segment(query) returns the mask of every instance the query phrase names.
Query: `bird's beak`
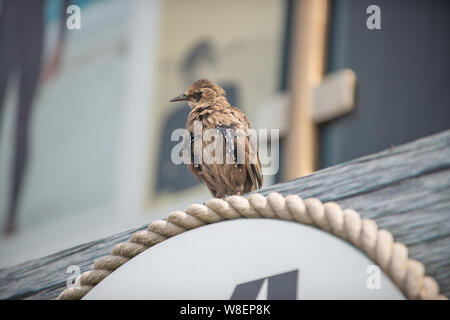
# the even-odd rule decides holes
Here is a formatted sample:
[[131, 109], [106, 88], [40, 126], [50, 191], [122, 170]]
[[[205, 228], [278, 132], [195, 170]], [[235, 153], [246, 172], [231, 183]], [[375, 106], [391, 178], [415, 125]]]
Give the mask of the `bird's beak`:
[[189, 96], [184, 93], [181, 94], [175, 97], [170, 100], [169, 101], [169, 102], [184, 101], [189, 99]]

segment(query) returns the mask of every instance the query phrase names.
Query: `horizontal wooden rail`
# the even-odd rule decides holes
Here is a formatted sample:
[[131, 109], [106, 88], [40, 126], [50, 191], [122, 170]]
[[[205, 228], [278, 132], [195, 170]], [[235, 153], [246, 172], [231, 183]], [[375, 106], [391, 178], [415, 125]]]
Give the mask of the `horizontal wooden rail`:
[[[380, 228], [388, 229], [393, 235], [396, 241], [404, 243], [409, 249], [409, 257], [421, 261], [425, 266], [427, 275], [432, 276], [439, 284], [441, 293], [450, 297], [450, 130], [438, 134], [338, 165], [289, 182], [275, 185], [258, 191], [265, 195], [273, 191], [283, 194], [297, 194], [303, 198], [316, 197], [324, 202], [335, 201], [345, 208], [354, 208], [365, 218], [374, 219]], [[78, 265], [83, 273], [91, 268], [95, 259], [108, 254], [115, 244], [128, 240], [131, 234], [147, 226], [143, 226], [128, 231], [62, 251], [52, 255], [0, 270], [0, 299], [54, 299], [66, 286], [67, 275], [66, 270], [69, 265]]]

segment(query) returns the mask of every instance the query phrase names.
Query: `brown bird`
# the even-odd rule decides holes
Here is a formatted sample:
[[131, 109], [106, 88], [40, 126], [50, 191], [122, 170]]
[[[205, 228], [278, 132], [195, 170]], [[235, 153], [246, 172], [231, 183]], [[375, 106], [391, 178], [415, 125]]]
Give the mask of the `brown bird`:
[[[225, 96], [226, 94], [223, 88], [209, 80], [202, 79], [195, 82], [185, 92], [169, 101], [187, 101], [192, 110], [187, 117], [186, 128], [190, 134], [189, 148], [191, 161], [187, 164], [190, 170], [201, 182], [207, 186], [213, 196], [217, 198], [238, 194], [239, 195], [259, 189], [263, 183], [263, 178], [258, 154], [255, 144], [248, 134], [250, 127], [250, 123], [242, 111], [236, 107], [230, 105]], [[210, 156], [204, 151], [210, 146], [220, 146], [211, 152]], [[195, 126], [201, 124], [200, 138]], [[213, 136], [207, 134], [206, 130], [216, 132]], [[223, 157], [222, 161], [216, 161], [221, 158], [221, 153]], [[201, 145], [197, 139], [202, 139]], [[223, 145], [223, 150], [219, 148]]]

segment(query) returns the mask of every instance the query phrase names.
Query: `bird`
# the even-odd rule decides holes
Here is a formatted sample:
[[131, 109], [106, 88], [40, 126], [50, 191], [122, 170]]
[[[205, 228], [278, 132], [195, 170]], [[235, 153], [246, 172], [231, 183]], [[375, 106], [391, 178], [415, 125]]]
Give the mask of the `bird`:
[[[196, 178], [208, 188], [214, 198], [223, 198], [233, 195], [240, 195], [260, 189], [263, 184], [263, 176], [258, 153], [254, 141], [248, 134], [251, 129], [250, 122], [242, 111], [228, 102], [225, 91], [222, 87], [207, 79], [201, 79], [196, 81], [183, 93], [170, 100], [169, 102], [186, 101], [191, 109], [186, 122], [186, 129], [191, 141], [187, 141], [187, 147], [191, 157], [187, 164], [189, 169]], [[209, 156], [203, 151], [212, 145], [219, 148], [213, 150]], [[195, 125], [201, 124], [201, 138], [196, 132]], [[212, 131], [216, 133], [208, 138], [207, 133]], [[210, 161], [219, 159], [222, 153], [223, 161]], [[221, 152], [220, 146], [224, 147]], [[221, 145], [219, 139], [223, 140]], [[196, 146], [201, 145], [200, 149]]]

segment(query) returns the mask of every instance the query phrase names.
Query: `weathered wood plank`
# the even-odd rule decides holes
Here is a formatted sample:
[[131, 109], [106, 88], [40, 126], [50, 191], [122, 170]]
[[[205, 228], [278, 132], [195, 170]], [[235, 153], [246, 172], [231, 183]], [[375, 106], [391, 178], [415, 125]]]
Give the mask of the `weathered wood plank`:
[[[380, 227], [392, 232], [396, 240], [405, 243], [409, 248], [409, 256], [424, 263], [427, 273], [438, 281], [442, 293], [450, 297], [450, 130], [441, 133], [326, 169], [286, 183], [275, 185], [260, 191], [263, 195], [275, 191], [285, 194], [298, 194], [303, 198], [316, 197], [324, 201], [335, 201], [345, 208], [351, 207], [359, 211], [363, 217], [374, 219]], [[111, 248], [117, 243], [128, 240], [130, 235], [137, 230], [147, 227], [143, 226], [107, 238], [85, 244], [39, 259], [27, 262], [17, 266], [0, 270], [0, 299], [51, 299], [56, 297], [65, 287], [67, 277], [66, 268], [73, 264], [80, 266], [82, 272], [90, 269], [95, 259], [110, 253]]]

